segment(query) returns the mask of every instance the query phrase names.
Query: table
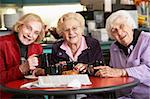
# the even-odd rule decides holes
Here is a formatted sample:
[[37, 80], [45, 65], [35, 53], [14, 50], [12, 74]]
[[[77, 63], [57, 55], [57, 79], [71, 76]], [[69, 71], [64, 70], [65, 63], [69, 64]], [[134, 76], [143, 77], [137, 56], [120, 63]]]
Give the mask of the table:
[[8, 92], [14, 93], [21, 94], [40, 95], [48, 95], [52, 96], [57, 95], [67, 95], [84, 94], [92, 94], [104, 92], [107, 92], [107, 96], [109, 97], [106, 97], [111, 99], [115, 98], [115, 96], [111, 94], [114, 94], [114, 92], [121, 89], [132, 88], [136, 86], [140, 83], [138, 79], [131, 77], [125, 77], [109, 78], [102, 78], [98, 77], [90, 76], [90, 81], [91, 79], [92, 84], [87, 86], [83, 86], [80, 88], [29, 88], [31, 89], [25, 88], [20, 88], [20, 86], [26, 83], [33, 81], [34, 80], [28, 80], [26, 79], [13, 81], [8, 83], [4, 85], [0, 85], [0, 87], [3, 91]]

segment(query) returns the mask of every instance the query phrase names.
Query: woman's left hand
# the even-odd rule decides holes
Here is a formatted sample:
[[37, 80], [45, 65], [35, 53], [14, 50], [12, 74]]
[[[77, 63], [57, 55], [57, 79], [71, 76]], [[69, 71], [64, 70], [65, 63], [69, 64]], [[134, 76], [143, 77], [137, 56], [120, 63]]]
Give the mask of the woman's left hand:
[[112, 68], [108, 66], [96, 66], [98, 67], [94, 67], [94, 69], [98, 69], [98, 70], [95, 74], [95, 76], [104, 77], [121, 77], [123, 73], [123, 69]]

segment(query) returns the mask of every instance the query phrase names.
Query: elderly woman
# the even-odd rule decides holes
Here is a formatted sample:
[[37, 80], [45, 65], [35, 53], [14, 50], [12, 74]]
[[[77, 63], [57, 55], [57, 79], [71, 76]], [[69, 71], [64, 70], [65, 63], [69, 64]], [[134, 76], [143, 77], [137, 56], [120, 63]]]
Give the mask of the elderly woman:
[[[102, 53], [101, 50], [99, 42], [97, 40], [90, 37], [82, 36], [84, 35], [84, 31], [85, 21], [83, 17], [83, 16], [78, 13], [66, 13], [68, 14], [64, 14], [59, 20], [57, 26], [57, 32], [58, 32], [60, 36], [61, 34], [63, 38], [64, 39], [54, 44], [52, 48], [52, 58], [51, 63], [54, 64], [58, 63], [62, 61], [71, 61], [86, 64], [96, 64], [94, 63], [98, 61], [98, 62], [103, 63]], [[79, 64], [81, 65], [76, 66], [76, 70], [81, 71], [85, 69], [84, 65]]]
[[111, 56], [110, 61], [110, 67], [108, 66], [101, 66], [94, 68], [100, 70], [95, 73], [96, 76], [105, 77], [118, 77], [129, 76], [137, 78], [140, 80], [140, 84], [132, 90], [132, 92], [125, 97], [123, 98], [144, 99], [149, 99], [150, 97], [150, 51], [150, 33], [142, 31], [139, 31], [134, 29], [135, 25], [135, 23], [133, 19], [129, 14], [129, 13], [123, 10], [122, 10], [115, 12], [111, 15], [108, 18], [106, 22], [106, 29], [110, 37], [116, 41], [111, 45], [110, 52]]
[[[66, 13], [68, 14], [64, 14], [59, 20], [57, 24], [57, 33], [63, 37], [63, 40], [57, 42], [53, 44], [52, 49], [52, 53], [50, 61], [49, 61], [51, 65], [61, 64], [62, 65], [68, 65], [67, 70], [66, 68], [64, 69], [63, 70], [62, 74], [72, 74], [85, 73], [89, 73], [91, 72], [87, 72], [87, 64], [91, 65], [95, 65], [95, 63], [103, 64], [102, 52], [98, 40], [94, 39], [90, 37], [87, 37], [83, 35], [84, 33], [85, 20], [84, 20], [83, 16], [77, 13]], [[35, 75], [41, 75], [48, 74], [52, 74], [53, 70], [51, 73], [52, 67], [50, 70], [50, 67], [43, 67], [46, 69], [43, 69], [37, 68], [34, 72]], [[69, 96], [57, 96], [56, 99], [70, 99]], [[75, 62], [79, 63], [72, 68], [71, 64], [67, 64], [65, 63], [69, 61], [71, 62]]]
[[[63, 64], [69, 61], [72, 62], [74, 62], [81, 63], [74, 67], [75, 68], [73, 69], [79, 72], [81, 72], [80, 71], [85, 73], [87, 65], [82, 65], [85, 64], [95, 64], [96, 62], [103, 63], [103, 61], [101, 49], [98, 40], [94, 39], [90, 37], [83, 36], [84, 32], [85, 21], [83, 17], [83, 16], [78, 13], [66, 13], [68, 14], [64, 14], [59, 20], [57, 26], [57, 31], [63, 38], [64, 39], [53, 44], [52, 49], [52, 54], [50, 62], [52, 65], [57, 64]], [[46, 69], [45, 70], [46, 73], [50, 71]], [[70, 69], [68, 70], [71, 70], [72, 69], [70, 64]], [[69, 74], [72, 72], [68, 72]], [[39, 74], [37, 73], [36, 73], [37, 75]]]
[[[42, 54], [43, 49], [42, 48], [38, 42], [43, 39], [45, 33], [44, 32], [44, 26], [43, 22], [39, 16], [35, 14], [29, 13], [20, 18], [13, 27], [13, 29], [10, 34], [10, 35], [1, 36], [0, 39], [0, 84], [4, 84], [14, 80], [20, 79], [24, 78], [24, 75], [26, 75], [29, 73], [30, 69], [34, 69], [35, 67], [33, 66], [38, 66], [38, 58], [34, 56], [41, 54]], [[6, 99], [12, 95], [4, 93], [0, 93], [0, 98], [3, 99], [3, 98]]]

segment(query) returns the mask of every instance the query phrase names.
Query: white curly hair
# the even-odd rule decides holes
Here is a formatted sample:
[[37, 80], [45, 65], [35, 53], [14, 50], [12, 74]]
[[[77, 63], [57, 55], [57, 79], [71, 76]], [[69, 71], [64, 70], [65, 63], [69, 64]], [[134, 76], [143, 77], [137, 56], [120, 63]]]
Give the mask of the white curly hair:
[[115, 21], [120, 18], [121, 19], [120, 23], [126, 25], [127, 25], [134, 29], [135, 27], [136, 29], [136, 23], [129, 13], [128, 11], [124, 10], [119, 10], [113, 13], [107, 18], [106, 22], [106, 26], [105, 27], [107, 31], [108, 35], [112, 40], [113, 38], [111, 34], [111, 30], [114, 25], [115, 25]]

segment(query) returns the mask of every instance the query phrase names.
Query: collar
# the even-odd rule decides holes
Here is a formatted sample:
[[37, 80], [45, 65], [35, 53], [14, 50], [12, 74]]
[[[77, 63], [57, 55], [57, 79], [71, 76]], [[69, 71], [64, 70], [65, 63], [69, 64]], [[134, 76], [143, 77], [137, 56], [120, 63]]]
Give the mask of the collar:
[[65, 50], [67, 55], [69, 56], [70, 60], [75, 61], [79, 60], [78, 59], [78, 57], [82, 52], [82, 51], [88, 48], [84, 35], [83, 37], [82, 35], [81, 39], [80, 46], [75, 55], [73, 56], [72, 52], [70, 48], [66, 42], [64, 41], [60, 47], [61, 49]]
[[141, 32], [140, 30], [136, 29], [134, 29], [133, 32], [134, 32], [133, 37], [133, 41], [126, 47], [122, 45], [118, 42], [116, 40], [115, 44], [120, 48], [118, 49], [122, 49], [125, 54], [125, 55], [129, 55], [131, 53], [135, 46], [137, 42], [139, 36]]
[[16, 32], [14, 32], [16, 39], [18, 43], [20, 50], [20, 54], [22, 58], [23, 56], [26, 60], [27, 58], [28, 46], [28, 45], [21, 44], [23, 43], [19, 40], [18, 33]]

